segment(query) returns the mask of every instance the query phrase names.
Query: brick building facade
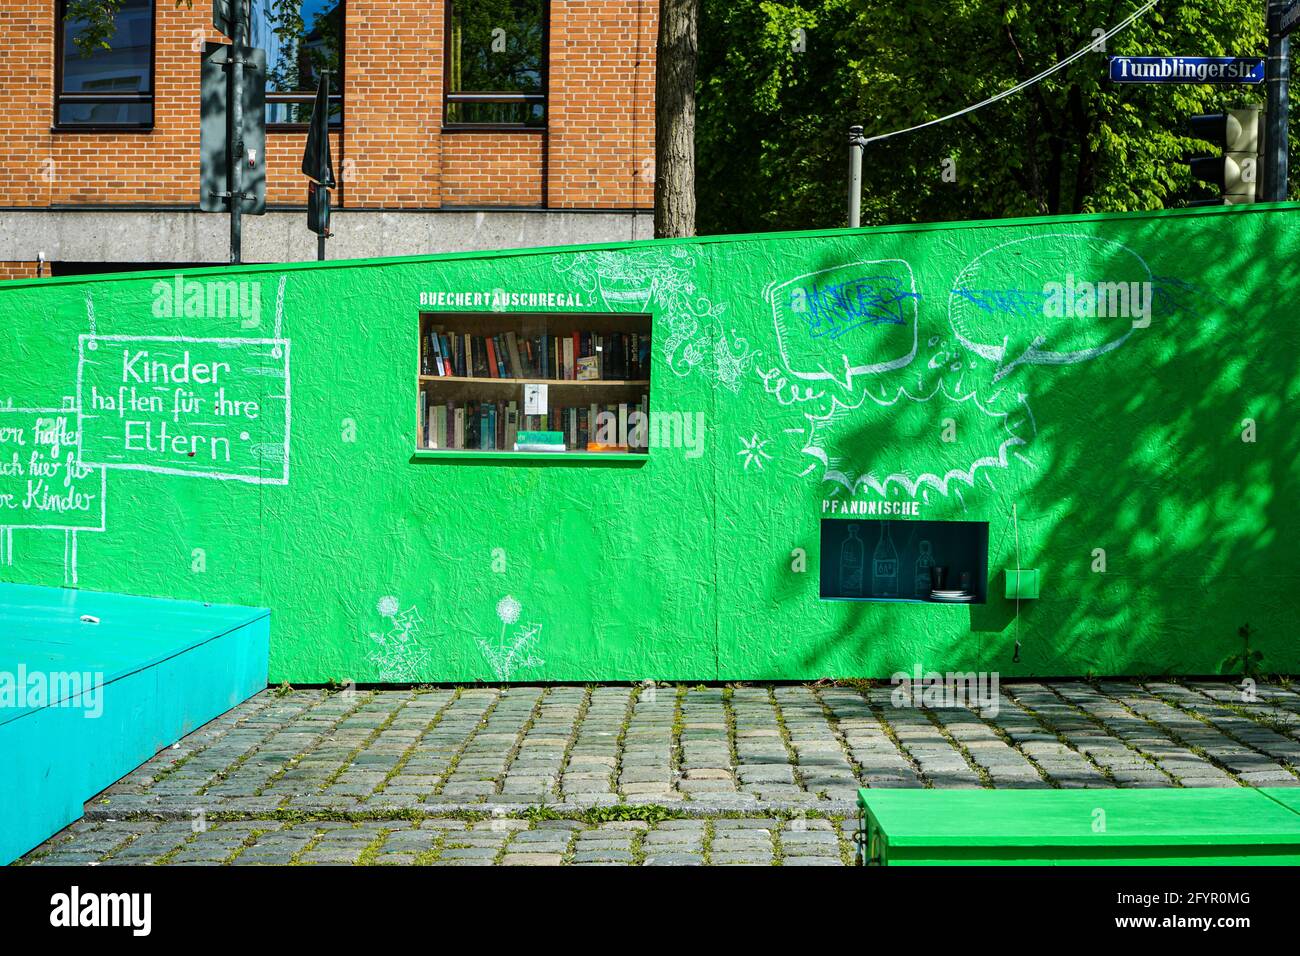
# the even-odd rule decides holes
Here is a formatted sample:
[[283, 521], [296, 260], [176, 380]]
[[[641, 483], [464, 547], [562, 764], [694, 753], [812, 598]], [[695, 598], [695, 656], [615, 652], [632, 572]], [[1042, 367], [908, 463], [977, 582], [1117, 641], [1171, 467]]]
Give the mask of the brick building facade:
[[[337, 174], [329, 258], [416, 254], [441, 251], [641, 238], [652, 234], [656, 0], [308, 0], [300, 5], [304, 21], [326, 6], [336, 18], [341, 116], [330, 137]], [[228, 254], [228, 216], [199, 212], [200, 59], [204, 42], [225, 40], [213, 27], [210, 3], [174, 4], [172, 0], [129, 0], [138, 22], [119, 24], [115, 56], [137, 67], [88, 58], [72, 47], [60, 0], [4, 0], [0, 14], [8, 49], [0, 61], [0, 279], [34, 275], [40, 255], [57, 271], [91, 271], [90, 263], [127, 265], [225, 262]], [[315, 236], [305, 228], [306, 180], [299, 167], [306, 138], [305, 122], [275, 123], [298, 105], [268, 107], [265, 165], [267, 214], [245, 217], [244, 261], [315, 258]], [[453, 108], [471, 122], [450, 122], [448, 92], [458, 86], [503, 84], [531, 92], [524, 105], [470, 104]], [[307, 31], [276, 66], [296, 70], [312, 41]], [[135, 127], [93, 121], [96, 115], [135, 120]], [[506, 67], [493, 67], [492, 57], [513, 57]], [[251, 0], [269, 12], [270, 0]]]

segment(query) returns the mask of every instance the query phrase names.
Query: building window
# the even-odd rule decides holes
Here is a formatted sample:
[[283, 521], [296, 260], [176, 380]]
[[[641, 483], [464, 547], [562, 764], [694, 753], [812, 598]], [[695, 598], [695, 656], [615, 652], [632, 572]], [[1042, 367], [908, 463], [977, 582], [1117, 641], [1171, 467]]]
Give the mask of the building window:
[[266, 123], [270, 126], [295, 126], [309, 123], [322, 69], [330, 71], [330, 120], [332, 125], [341, 125], [343, 104], [343, 75], [344, 0], [252, 0], [250, 11], [250, 46], [266, 50], [267, 57]]
[[445, 123], [450, 126], [490, 126], [541, 127], [545, 125], [546, 97], [546, 34], [548, 6], [546, 0], [448, 0]]
[[69, 0], [60, 0], [56, 33], [58, 45], [55, 124], [61, 127], [125, 127], [148, 128], [153, 125], [153, 64], [154, 0], [123, 0], [114, 18], [115, 28], [106, 48], [96, 47], [88, 55], [76, 46], [76, 39], [86, 30], [85, 19], [67, 19]]

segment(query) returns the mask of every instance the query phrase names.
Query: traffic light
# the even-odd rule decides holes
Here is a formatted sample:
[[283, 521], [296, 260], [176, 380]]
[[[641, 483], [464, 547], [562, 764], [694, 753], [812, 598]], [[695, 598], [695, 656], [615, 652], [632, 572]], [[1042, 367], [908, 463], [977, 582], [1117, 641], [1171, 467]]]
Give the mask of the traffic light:
[[1251, 203], [1256, 201], [1259, 175], [1262, 113], [1258, 106], [1218, 113], [1192, 116], [1190, 123], [1193, 137], [1221, 146], [1223, 154], [1217, 157], [1204, 156], [1188, 159], [1193, 177], [1215, 186], [1222, 193], [1219, 199], [1194, 201], [1189, 205], [1209, 205]]
[[330, 197], [328, 188], [314, 182], [309, 182], [308, 209], [308, 226], [309, 230], [325, 237], [329, 237], [330, 208]]

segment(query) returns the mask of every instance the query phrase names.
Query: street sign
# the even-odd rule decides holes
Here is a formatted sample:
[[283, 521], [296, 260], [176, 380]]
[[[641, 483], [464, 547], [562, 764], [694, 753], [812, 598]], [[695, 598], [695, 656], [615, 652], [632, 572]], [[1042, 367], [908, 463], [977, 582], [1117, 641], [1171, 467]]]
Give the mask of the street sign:
[[[214, 29], [221, 34], [233, 40], [235, 31], [234, 22], [234, 0], [212, 0], [212, 21]], [[245, 16], [245, 24], [249, 23], [248, 14], [249, 0], [243, 0], [246, 9]]]
[[[230, 210], [228, 198], [219, 195], [230, 191], [227, 149], [231, 111], [227, 109], [227, 65], [232, 45], [209, 42], [205, 44], [201, 73], [200, 184], [200, 207], [202, 211], [225, 212]], [[240, 208], [243, 213], [258, 215], [265, 213], [265, 111], [266, 57], [264, 49], [244, 47], [243, 124], [244, 155], [237, 159], [243, 163], [241, 188], [245, 197]]]
[[1260, 57], [1143, 57], [1115, 56], [1109, 58], [1110, 81], [1118, 83], [1238, 84], [1261, 84], [1265, 75], [1265, 59]]
[[1300, 23], [1300, 0], [1289, 0], [1280, 10], [1277, 36], [1286, 38]]

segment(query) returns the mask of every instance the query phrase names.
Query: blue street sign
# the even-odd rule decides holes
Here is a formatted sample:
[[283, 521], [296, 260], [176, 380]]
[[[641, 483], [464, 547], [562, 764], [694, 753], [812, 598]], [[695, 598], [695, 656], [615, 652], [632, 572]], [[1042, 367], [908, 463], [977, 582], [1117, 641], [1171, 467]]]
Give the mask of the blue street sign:
[[1242, 84], [1261, 84], [1265, 75], [1265, 59], [1261, 57], [1142, 57], [1114, 56], [1109, 58], [1110, 80], [1117, 83]]

